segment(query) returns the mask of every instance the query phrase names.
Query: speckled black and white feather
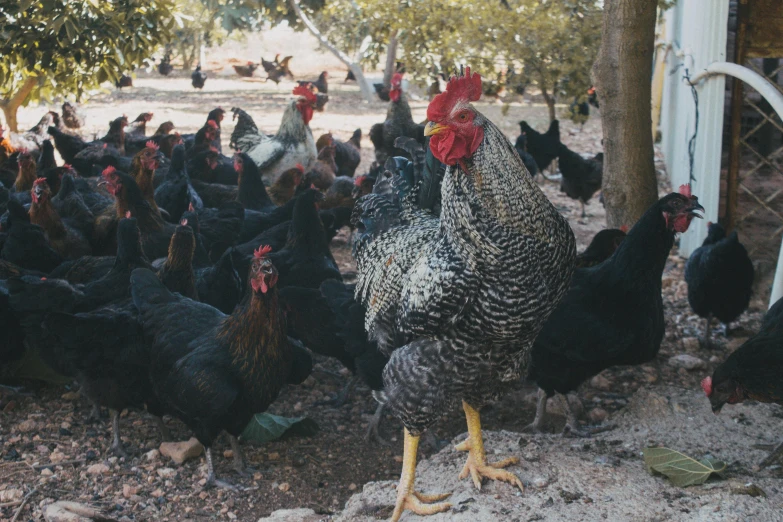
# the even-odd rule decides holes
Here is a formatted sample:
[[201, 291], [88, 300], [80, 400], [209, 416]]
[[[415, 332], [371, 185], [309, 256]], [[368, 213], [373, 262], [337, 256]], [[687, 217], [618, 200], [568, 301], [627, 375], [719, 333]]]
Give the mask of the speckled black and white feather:
[[391, 358], [384, 371], [384, 391], [377, 394], [414, 434], [422, 431], [450, 408], [464, 399], [476, 408], [499, 394], [527, 370], [532, 343], [542, 326], [569, 286], [576, 252], [574, 236], [568, 224], [532, 180], [511, 144], [497, 127], [476, 111], [475, 124], [484, 126], [484, 140], [473, 155], [447, 170], [442, 185], [440, 220], [428, 212], [408, 210], [400, 225], [356, 247], [357, 273], [356, 297], [366, 306], [366, 329]]

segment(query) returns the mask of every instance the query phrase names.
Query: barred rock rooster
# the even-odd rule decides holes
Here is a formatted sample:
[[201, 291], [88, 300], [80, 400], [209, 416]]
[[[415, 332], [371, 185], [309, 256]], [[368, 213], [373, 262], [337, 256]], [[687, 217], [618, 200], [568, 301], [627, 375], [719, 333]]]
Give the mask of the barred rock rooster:
[[315, 163], [317, 155], [314, 137], [309, 126], [317, 100], [315, 94], [305, 87], [297, 86], [292, 92], [297, 98], [289, 103], [283, 115], [281, 125], [276, 135], [270, 137], [260, 132], [250, 116], [240, 109], [233, 107], [234, 119], [240, 118], [231, 136], [231, 144], [246, 154], [258, 165], [265, 183], [271, 185], [284, 172], [300, 164], [307, 170]]
[[400, 225], [356, 245], [357, 277], [356, 297], [366, 308], [365, 326], [370, 337], [390, 359], [383, 373], [384, 390], [376, 395], [401, 420], [405, 428], [403, 468], [392, 520], [397, 521], [406, 509], [422, 515], [447, 511], [451, 504], [439, 502], [449, 495], [423, 495], [413, 490], [419, 436], [442, 415], [461, 402], [467, 418], [469, 437], [456, 449], [470, 452], [460, 478], [470, 476], [478, 489], [483, 478], [505, 481], [523, 488], [518, 477], [501, 469], [518, 461], [515, 457], [489, 464], [482, 442], [479, 408], [508, 389], [526, 372], [533, 340], [569, 286], [576, 253], [574, 236], [567, 222], [534, 183], [504, 133], [469, 103], [481, 98], [482, 78], [466, 69], [464, 75], [451, 79], [445, 92], [437, 96], [428, 106], [425, 136], [432, 136], [429, 146], [436, 158], [448, 166], [442, 184], [442, 207], [439, 219], [406, 200]]
[[[768, 311], [757, 334], [749, 339], [714, 370], [713, 375], [704, 379], [701, 385], [710, 402], [714, 413], [718, 415], [725, 404], [737, 404], [748, 400], [783, 405], [783, 381], [781, 377], [783, 370], [783, 299], [779, 299]], [[761, 469], [768, 466], [783, 458], [783, 442], [780, 442], [760, 464]]]

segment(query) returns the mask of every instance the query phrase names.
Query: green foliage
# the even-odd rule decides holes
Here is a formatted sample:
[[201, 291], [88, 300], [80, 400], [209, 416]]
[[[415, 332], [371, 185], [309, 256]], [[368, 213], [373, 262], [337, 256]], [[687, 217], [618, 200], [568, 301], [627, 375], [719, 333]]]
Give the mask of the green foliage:
[[441, 72], [451, 74], [459, 64], [469, 65], [487, 78], [496, 79], [511, 66], [522, 76], [522, 81], [536, 85], [554, 97], [583, 95], [590, 85], [590, 69], [600, 47], [602, 18], [602, 9], [596, 0], [518, 0], [478, 2], [466, 0], [330, 0], [316, 18], [316, 22], [330, 41], [349, 53], [357, 51], [366, 37], [373, 40], [362, 49], [364, 65], [376, 66], [382, 61], [389, 38], [395, 31], [400, 45], [398, 59], [404, 62], [409, 76], [422, 84], [429, 83], [433, 76]]
[[311, 436], [318, 432], [318, 426], [315, 421], [306, 417], [288, 418], [266, 413], [255, 414], [241, 434], [243, 440], [258, 444], [262, 444], [277, 440], [283, 437], [298, 436], [306, 437]]
[[0, 0], [0, 97], [8, 100], [31, 77], [38, 78], [36, 85], [23, 104], [59, 95], [74, 94], [79, 97], [86, 91], [106, 81], [116, 81], [122, 74], [140, 66], [155, 48], [169, 41], [178, 23], [174, 0], [127, 0], [110, 2], [102, 0]]

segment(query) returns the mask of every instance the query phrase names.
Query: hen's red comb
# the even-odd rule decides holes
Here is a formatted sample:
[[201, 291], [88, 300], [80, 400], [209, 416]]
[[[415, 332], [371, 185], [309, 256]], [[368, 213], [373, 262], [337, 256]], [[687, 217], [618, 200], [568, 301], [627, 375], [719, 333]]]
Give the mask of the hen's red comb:
[[390, 80], [391, 85], [398, 86], [401, 84], [403, 78], [402, 73], [397, 73], [393, 74], [391, 81]]
[[311, 182], [310, 189], [316, 189], [315, 185], [312, 183]]
[[180, 225], [185, 226], [189, 225], [188, 224], [188, 220], [186, 218], [182, 218], [180, 222]]
[[63, 169], [68, 170], [73, 170], [73, 169], [72, 165], [66, 163], [63, 165]]
[[188, 211], [193, 212], [194, 212], [194, 207], [192, 202], [190, 203], [189, 204]]
[[132, 216], [131, 212], [129, 209], [127, 212], [126, 210], [125, 218], [126, 218], [130, 219]]
[[295, 167], [300, 173], [304, 173], [305, 171], [304, 166], [299, 163], [298, 162], [295, 166]]
[[363, 175], [358, 177], [354, 180], [354, 185], [358, 187], [363, 183], [367, 176]]
[[146, 142], [146, 148], [150, 149], [154, 151], [158, 151], [159, 149], [159, 145], [157, 145], [154, 141], [150, 140]]
[[684, 184], [679, 187], [679, 193], [684, 196], [688, 197], [692, 196], [690, 184]]
[[466, 67], [463, 75], [452, 77], [449, 81], [445, 91], [434, 98], [428, 107], [427, 112], [427, 119], [430, 121], [440, 121], [444, 119], [458, 103], [474, 102], [480, 99], [482, 92], [482, 84], [481, 77], [478, 73], [472, 74], [470, 67]]
[[272, 251], [272, 247], [268, 245], [260, 245], [254, 252], [254, 258], [259, 259], [264, 257], [269, 253]]
[[707, 397], [711, 396], [713, 391], [712, 384], [712, 380], [709, 376], [707, 377], [701, 381], [701, 386]]
[[104, 176], [105, 177], [115, 173], [116, 171], [115, 167], [111, 166], [107, 166], [102, 172], [102, 176]]
[[42, 185], [47, 184], [46, 178], [42, 177], [38, 177], [34, 182], [34, 186]]
[[293, 89], [293, 95], [298, 96], [304, 97], [307, 101], [311, 103], [316, 103], [317, 99], [316, 95], [309, 89], [306, 86], [300, 85]]
[[627, 234], [627, 233], [629, 230], [629, 226], [627, 225], [622, 225], [620, 228], [621, 231]]
[[218, 127], [217, 123], [213, 120], [208, 120], [207, 125], [215, 129], [219, 128]]

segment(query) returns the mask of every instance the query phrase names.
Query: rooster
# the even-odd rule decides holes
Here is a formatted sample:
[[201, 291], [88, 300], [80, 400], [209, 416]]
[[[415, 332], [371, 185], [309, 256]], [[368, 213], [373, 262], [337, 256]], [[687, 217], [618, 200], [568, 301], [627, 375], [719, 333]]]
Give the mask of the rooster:
[[375, 156], [378, 163], [383, 165], [388, 157], [399, 156], [407, 156], [406, 152], [393, 146], [395, 141], [400, 136], [415, 138], [419, 143], [424, 144], [424, 125], [416, 124], [413, 120], [407, 98], [402, 89], [402, 73], [395, 73], [391, 80], [390, 101], [385, 122], [373, 125], [370, 129], [369, 136], [375, 148]]
[[287, 337], [285, 319], [278, 306], [277, 271], [268, 257], [269, 249], [260, 246], [255, 254], [248, 277], [249, 294], [243, 303], [229, 316], [212, 307], [169, 292], [151, 271], [137, 270], [131, 276], [132, 299], [139, 311], [145, 335], [152, 340], [150, 374], [153, 389], [166, 411], [185, 422], [205, 448], [208, 469], [207, 486], [224, 485], [215, 479], [211, 450], [213, 442], [223, 430], [228, 432], [233, 450], [236, 470], [244, 472], [244, 461], [237, 439], [254, 414], [265, 411], [286, 383], [301, 383], [310, 373], [312, 362], [308, 352], [291, 344]]
[[405, 198], [401, 224], [356, 245], [357, 278], [356, 297], [366, 308], [365, 325], [371, 340], [377, 340], [380, 351], [391, 357], [383, 372], [383, 391], [374, 395], [404, 423], [405, 444], [402, 473], [392, 520], [397, 522], [405, 509], [426, 515], [450, 509], [450, 503], [437, 503], [449, 495], [422, 495], [414, 491], [416, 455], [420, 434], [452, 407], [462, 403], [468, 423], [469, 438], [456, 449], [470, 452], [460, 478], [471, 477], [476, 488], [480, 488], [482, 478], [505, 481], [522, 488], [522, 483], [514, 474], [500, 469], [517, 462], [516, 457], [489, 464], [483, 447], [479, 408], [508, 389], [526, 372], [529, 355], [538, 332], [568, 288], [576, 253], [574, 236], [568, 224], [529, 176], [521, 161], [502, 131], [471, 105], [482, 96], [481, 77], [467, 69], [463, 75], [451, 79], [445, 92], [437, 96], [428, 106], [425, 136], [432, 136], [429, 146], [436, 158], [448, 166], [442, 184], [442, 207], [439, 219]]
[[286, 56], [283, 60], [279, 60], [280, 54], [277, 54], [272, 62], [264, 60], [262, 57], [261, 62], [262, 66], [267, 74], [267, 79], [279, 84], [280, 80], [284, 77], [295, 78], [290, 70], [289, 65], [292, 56]]
[[272, 184], [285, 171], [300, 164], [307, 170], [315, 163], [317, 156], [315, 141], [309, 126], [317, 100], [315, 94], [305, 87], [297, 86], [292, 92], [297, 98], [289, 103], [285, 110], [280, 127], [276, 135], [271, 137], [259, 132], [255, 124], [249, 116], [238, 108], [233, 108], [234, 118], [241, 117], [231, 136], [231, 142], [238, 149], [245, 153], [258, 165], [265, 183]]
[[[710, 402], [713, 413], [718, 414], [725, 404], [737, 404], [748, 400], [783, 405], [783, 381], [780, 376], [783, 372], [783, 308], [783, 299], [779, 299], [768, 311], [757, 334], [749, 339], [715, 369], [712, 376], [704, 379], [701, 385]], [[761, 469], [770, 465], [783, 456], [783, 442], [780, 442], [760, 464]]]
[[85, 122], [84, 116], [82, 115], [80, 110], [73, 104], [71, 102], [65, 101], [62, 105], [62, 120], [65, 126], [70, 129], [80, 129], [84, 126]]
[[297, 81], [298, 85], [308, 87], [314, 87], [318, 90], [315, 92], [326, 94], [328, 93], [328, 71], [322, 71], [316, 80], [312, 81]]

